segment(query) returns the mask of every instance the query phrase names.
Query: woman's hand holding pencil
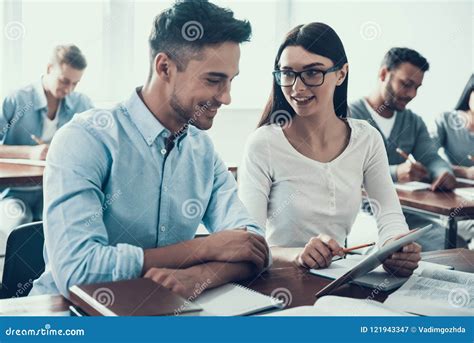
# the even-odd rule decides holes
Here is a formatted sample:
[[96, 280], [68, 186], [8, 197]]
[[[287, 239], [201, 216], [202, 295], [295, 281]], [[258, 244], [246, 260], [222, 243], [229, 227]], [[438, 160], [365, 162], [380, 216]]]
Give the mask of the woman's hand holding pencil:
[[304, 268], [316, 269], [329, 267], [334, 256], [344, 256], [343, 248], [333, 239], [329, 236], [325, 234], [321, 234], [316, 237], [312, 237], [299, 254], [296, 259], [296, 264]]

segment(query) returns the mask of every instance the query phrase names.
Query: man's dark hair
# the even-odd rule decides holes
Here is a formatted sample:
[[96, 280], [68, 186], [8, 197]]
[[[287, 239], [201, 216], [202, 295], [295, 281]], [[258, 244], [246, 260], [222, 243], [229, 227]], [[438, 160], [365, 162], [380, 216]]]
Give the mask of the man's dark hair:
[[164, 11], [155, 17], [151, 33], [149, 37], [150, 55], [150, 78], [154, 60], [158, 53], [163, 52], [176, 62], [179, 71], [183, 71], [186, 67], [190, 59], [199, 57], [199, 53], [205, 46], [218, 44], [226, 42], [232, 42], [241, 43], [250, 40], [251, 32], [251, 26], [248, 21], [235, 19], [232, 11], [218, 6], [207, 1], [199, 0], [190, 0], [186, 1], [178, 1], [170, 8]]
[[409, 63], [417, 67], [425, 73], [429, 68], [429, 64], [426, 58], [424, 57], [416, 51], [408, 48], [394, 47], [389, 50], [384, 57], [382, 62], [382, 66], [386, 66], [388, 70], [393, 70], [397, 68], [400, 64], [405, 63]]
[[457, 103], [455, 108], [456, 110], [469, 111], [470, 107], [469, 106], [469, 102], [471, 94], [474, 90], [474, 74], [471, 74], [471, 75], [464, 89], [460, 98]]

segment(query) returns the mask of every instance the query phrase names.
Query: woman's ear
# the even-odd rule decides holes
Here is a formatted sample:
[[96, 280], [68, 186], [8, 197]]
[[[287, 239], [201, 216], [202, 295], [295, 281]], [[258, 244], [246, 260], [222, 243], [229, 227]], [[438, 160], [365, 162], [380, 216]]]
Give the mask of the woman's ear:
[[339, 86], [344, 82], [348, 73], [348, 63], [345, 63], [342, 67], [338, 72], [338, 79], [336, 85]]

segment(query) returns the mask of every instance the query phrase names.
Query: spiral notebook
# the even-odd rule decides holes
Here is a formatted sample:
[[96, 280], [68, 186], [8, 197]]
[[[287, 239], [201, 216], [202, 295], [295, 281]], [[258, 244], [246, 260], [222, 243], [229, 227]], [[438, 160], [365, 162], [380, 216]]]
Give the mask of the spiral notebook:
[[198, 316], [240, 316], [252, 314], [274, 308], [280, 309], [284, 307], [283, 301], [260, 293], [240, 285], [231, 283], [216, 288], [204, 291], [193, 303], [203, 309], [202, 311], [190, 313], [185, 315]]

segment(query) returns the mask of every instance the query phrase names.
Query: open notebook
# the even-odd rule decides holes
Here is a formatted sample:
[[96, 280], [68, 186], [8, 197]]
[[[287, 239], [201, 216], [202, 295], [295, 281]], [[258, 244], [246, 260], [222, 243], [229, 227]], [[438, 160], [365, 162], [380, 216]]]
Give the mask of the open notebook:
[[213, 289], [206, 290], [195, 300], [183, 298], [149, 279], [143, 278], [130, 280], [77, 286], [70, 287], [70, 299], [73, 304], [81, 309], [86, 315], [101, 316], [155, 316], [168, 315], [223, 316], [231, 316], [246, 315], [274, 308], [280, 308], [284, 306], [282, 300], [267, 296], [237, 284], [226, 284]]
[[456, 188], [454, 191], [456, 194], [468, 200], [473, 201], [474, 201], [474, 187], [466, 187], [462, 188]]
[[418, 275], [412, 275], [404, 285], [385, 300], [384, 304], [389, 307], [401, 311], [409, 312], [422, 315], [443, 316], [474, 316], [474, 274], [460, 271], [432, 269], [427, 268]]
[[379, 302], [373, 300], [363, 299], [359, 299], [337, 296], [325, 296], [318, 299], [313, 306], [302, 306], [280, 311], [265, 314], [262, 316], [410, 316], [412, 315], [395, 309], [390, 308]]
[[431, 186], [430, 184], [422, 182], [414, 181], [410, 182], [402, 183], [396, 183], [394, 184], [396, 189], [398, 190], [405, 191], [414, 191], [429, 190]]
[[216, 288], [205, 291], [192, 303], [204, 309], [199, 312], [187, 313], [182, 315], [201, 316], [234, 316], [247, 315], [259, 312], [273, 308], [278, 308], [280, 309], [284, 307], [283, 301], [260, 293], [240, 285], [231, 283]]
[[474, 180], [463, 178], [456, 178], [456, 181], [460, 183], [464, 183], [466, 184], [473, 185], [474, 187]]

